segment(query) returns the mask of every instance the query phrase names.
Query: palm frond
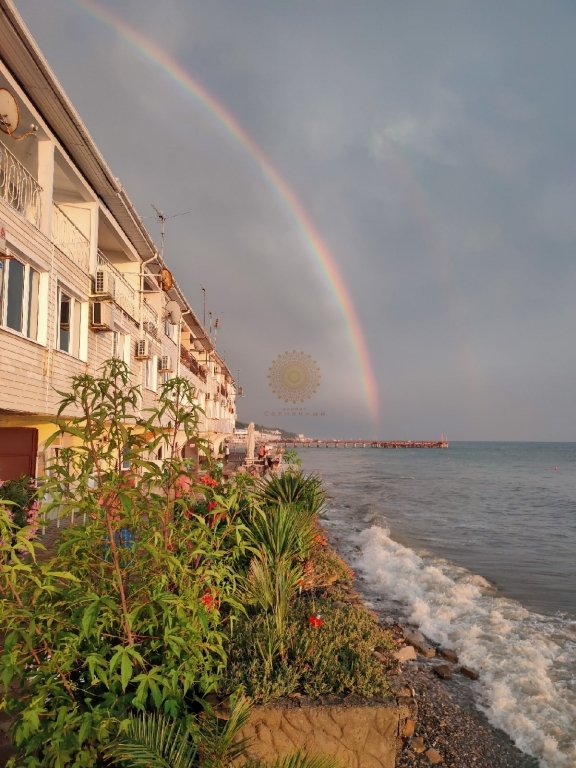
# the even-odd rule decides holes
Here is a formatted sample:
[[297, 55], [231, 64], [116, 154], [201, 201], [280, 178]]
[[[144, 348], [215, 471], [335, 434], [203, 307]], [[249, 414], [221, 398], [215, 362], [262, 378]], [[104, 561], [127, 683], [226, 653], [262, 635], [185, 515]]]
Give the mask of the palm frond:
[[138, 716], [130, 716], [125, 730], [105, 749], [104, 756], [115, 765], [123, 765], [129, 768], [190, 768], [194, 765], [197, 749], [192, 737], [185, 723], [164, 715], [144, 713]]
[[313, 754], [311, 755], [303, 751], [300, 750], [290, 753], [282, 758], [278, 758], [269, 768], [342, 768], [342, 764], [339, 760], [328, 755], [320, 754]]
[[243, 695], [231, 696], [230, 702], [229, 717], [224, 721], [215, 716], [213, 712], [207, 712], [207, 717], [202, 719], [200, 745], [201, 761], [203, 768], [224, 768], [242, 755], [249, 743], [249, 738], [238, 739], [239, 734], [249, 721], [252, 705], [251, 699]]

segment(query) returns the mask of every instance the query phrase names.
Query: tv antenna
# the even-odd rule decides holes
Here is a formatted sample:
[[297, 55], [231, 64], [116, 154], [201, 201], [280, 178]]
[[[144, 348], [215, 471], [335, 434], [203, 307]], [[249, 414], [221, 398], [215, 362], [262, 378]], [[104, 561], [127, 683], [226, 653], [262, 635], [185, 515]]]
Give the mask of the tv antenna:
[[167, 216], [164, 212], [159, 210], [153, 203], [151, 206], [154, 210], [158, 219], [161, 224], [161, 245], [160, 256], [163, 261], [164, 255], [165, 229], [165, 225], [167, 220], [189, 214], [191, 212], [183, 212], [175, 215]]

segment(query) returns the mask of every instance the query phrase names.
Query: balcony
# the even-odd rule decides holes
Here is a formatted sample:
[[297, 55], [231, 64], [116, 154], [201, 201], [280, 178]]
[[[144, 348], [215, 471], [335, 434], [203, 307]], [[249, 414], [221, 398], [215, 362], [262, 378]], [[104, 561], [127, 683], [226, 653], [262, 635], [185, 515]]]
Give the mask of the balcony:
[[4, 145], [0, 143], [0, 198], [17, 211], [36, 227], [40, 228], [41, 218], [41, 188], [39, 184], [20, 162]]
[[138, 293], [123, 274], [107, 259], [101, 251], [98, 251], [98, 267], [102, 267], [106, 269], [113, 279], [114, 283], [114, 301], [120, 307], [134, 320], [138, 320]]
[[89, 274], [90, 266], [90, 244], [89, 240], [80, 230], [76, 225], [58, 205], [54, 203], [52, 214], [52, 240], [59, 250], [81, 269], [85, 272]]
[[158, 341], [160, 337], [159, 318], [155, 310], [147, 304], [146, 300], [144, 300], [142, 306], [142, 320], [143, 330], [151, 337]]
[[206, 383], [206, 374], [205, 370], [184, 346], [181, 345], [180, 350], [180, 362], [197, 377]]

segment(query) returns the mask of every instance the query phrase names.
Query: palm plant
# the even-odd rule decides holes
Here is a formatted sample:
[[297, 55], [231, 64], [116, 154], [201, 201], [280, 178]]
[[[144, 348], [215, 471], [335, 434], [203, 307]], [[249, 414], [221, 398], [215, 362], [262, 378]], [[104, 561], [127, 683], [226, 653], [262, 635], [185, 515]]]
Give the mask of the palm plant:
[[286, 559], [290, 561], [302, 561], [309, 556], [316, 534], [314, 516], [306, 510], [299, 507], [293, 503], [287, 503], [268, 508], [268, 510], [253, 520], [251, 532], [251, 537], [253, 545], [264, 553], [267, 559], [277, 562], [281, 559]]
[[301, 471], [288, 470], [281, 474], [267, 477], [259, 484], [258, 494], [264, 503], [272, 506], [294, 504], [307, 511], [311, 514], [320, 514], [326, 502], [326, 495], [323, 489], [321, 478], [313, 474], [306, 475]]
[[198, 751], [197, 746], [189, 729], [183, 720], [178, 720], [159, 714], [144, 713], [139, 716], [130, 716], [125, 724], [124, 731], [104, 750], [104, 757], [114, 765], [124, 765], [133, 768], [194, 768]]

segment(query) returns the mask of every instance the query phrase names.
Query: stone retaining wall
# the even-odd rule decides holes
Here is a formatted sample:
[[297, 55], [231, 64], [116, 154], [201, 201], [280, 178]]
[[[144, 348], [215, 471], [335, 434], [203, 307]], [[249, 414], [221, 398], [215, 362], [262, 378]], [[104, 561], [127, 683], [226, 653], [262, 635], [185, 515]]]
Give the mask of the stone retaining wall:
[[253, 759], [272, 760], [298, 749], [313, 753], [322, 753], [336, 757], [351, 768], [394, 768], [400, 744], [400, 734], [409, 712], [408, 707], [392, 704], [379, 704], [359, 706], [338, 705], [320, 706], [307, 705], [303, 703], [299, 706], [283, 706], [278, 702], [271, 705], [254, 708], [249, 724], [243, 730], [240, 737], [248, 737], [252, 742], [245, 753]]

